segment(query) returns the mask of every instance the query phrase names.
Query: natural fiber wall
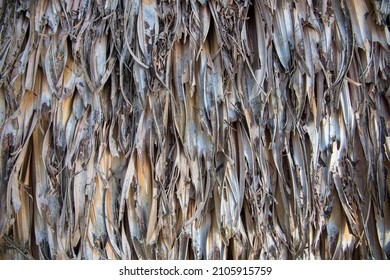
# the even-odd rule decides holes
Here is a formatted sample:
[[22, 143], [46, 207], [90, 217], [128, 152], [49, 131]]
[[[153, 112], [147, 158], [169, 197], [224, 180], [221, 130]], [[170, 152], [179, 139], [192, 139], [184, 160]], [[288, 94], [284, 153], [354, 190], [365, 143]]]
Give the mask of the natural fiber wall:
[[281, 0], [166, 1], [148, 0], [129, 1], [107, 0], [1, 0], [0, 6], [0, 259], [69, 259], [343, 259], [384, 259], [390, 257], [390, 51], [390, 5], [388, 1], [348, 0], [313, 0], [303, 1]]

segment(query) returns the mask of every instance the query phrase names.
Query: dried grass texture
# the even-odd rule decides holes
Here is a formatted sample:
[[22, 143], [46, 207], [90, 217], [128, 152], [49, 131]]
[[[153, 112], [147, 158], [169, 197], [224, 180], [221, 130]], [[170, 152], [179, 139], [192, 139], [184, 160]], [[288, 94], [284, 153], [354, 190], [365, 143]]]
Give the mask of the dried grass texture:
[[362, 259], [385, 259], [390, 257], [390, 67], [389, 1], [360, 0], [319, 0], [297, 1], [279, 0], [167, 1], [145, 0], [126, 1], [112, 0], [1, 0], [0, 5], [0, 209], [0, 259]]

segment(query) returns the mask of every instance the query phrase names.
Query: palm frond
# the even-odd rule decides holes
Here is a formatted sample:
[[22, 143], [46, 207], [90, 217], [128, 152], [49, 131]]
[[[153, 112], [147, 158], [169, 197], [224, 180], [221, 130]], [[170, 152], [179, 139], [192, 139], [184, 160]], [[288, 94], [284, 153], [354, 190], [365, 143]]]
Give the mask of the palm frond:
[[390, 4], [385, 1], [350, 0], [334, 1], [238, 1], [88, 0], [40, 1], [0, 1], [0, 259], [385, 259], [390, 257], [390, 54]]

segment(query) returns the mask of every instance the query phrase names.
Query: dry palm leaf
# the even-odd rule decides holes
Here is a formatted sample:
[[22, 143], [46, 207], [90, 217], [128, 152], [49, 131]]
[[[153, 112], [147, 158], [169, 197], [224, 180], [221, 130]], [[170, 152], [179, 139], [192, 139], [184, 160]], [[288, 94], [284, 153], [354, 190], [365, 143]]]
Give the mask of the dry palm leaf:
[[334, 1], [236, 1], [88, 0], [0, 1], [0, 259], [372, 259], [390, 258], [390, 31], [389, 27], [390, 5], [385, 1], [352, 0]]

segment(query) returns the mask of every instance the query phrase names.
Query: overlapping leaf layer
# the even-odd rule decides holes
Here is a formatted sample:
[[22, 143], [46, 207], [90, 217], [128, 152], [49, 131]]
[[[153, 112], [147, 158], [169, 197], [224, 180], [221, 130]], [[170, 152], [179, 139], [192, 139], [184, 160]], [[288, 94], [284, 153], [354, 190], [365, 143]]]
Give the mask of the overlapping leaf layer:
[[143, 0], [27, 0], [11, 1], [1, 0], [0, 6], [0, 259], [373, 259], [390, 258], [390, 51], [390, 3], [384, 0], [310, 0], [306, 1], [274, 0], [171, 1]]

